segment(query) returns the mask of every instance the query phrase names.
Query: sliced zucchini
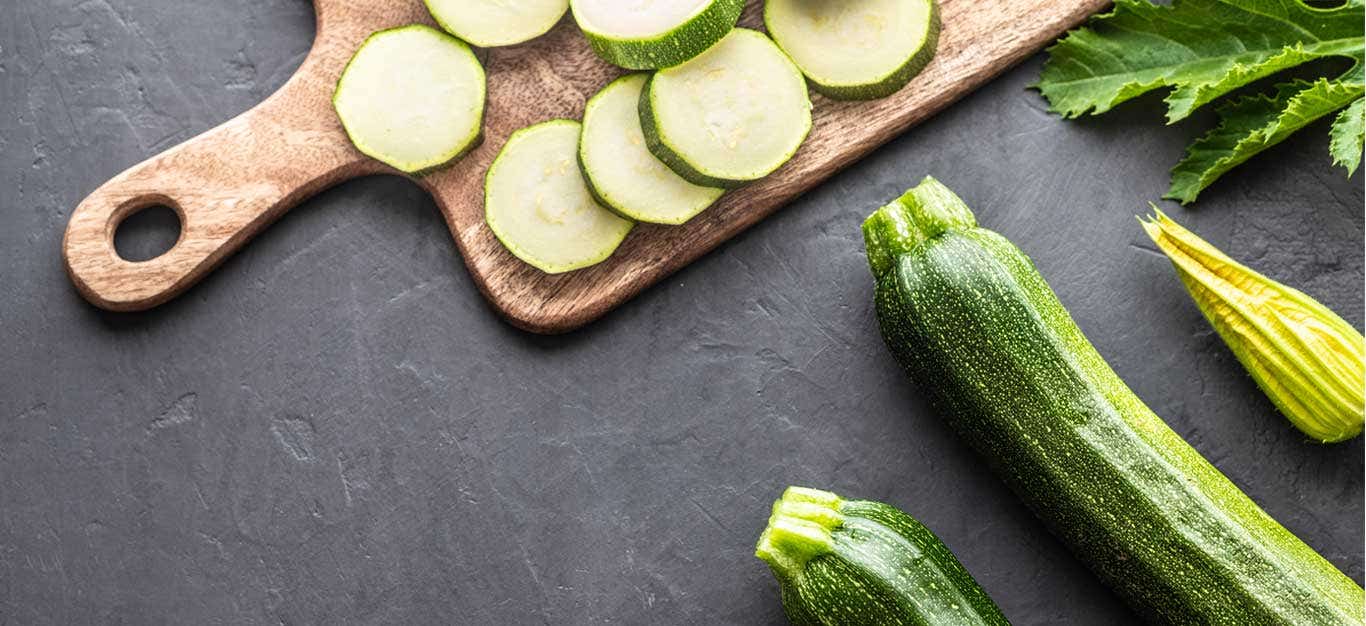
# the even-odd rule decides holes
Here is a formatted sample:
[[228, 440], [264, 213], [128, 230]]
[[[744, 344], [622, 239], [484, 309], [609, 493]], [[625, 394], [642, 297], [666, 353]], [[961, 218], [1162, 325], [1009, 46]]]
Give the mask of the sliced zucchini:
[[569, 0], [425, 0], [428, 10], [440, 26], [450, 33], [476, 46], [491, 47], [511, 45], [524, 42], [546, 33], [561, 19], [568, 9]]
[[486, 92], [485, 73], [478, 59], [464, 42], [426, 25], [412, 25], [376, 32], [362, 44], [341, 75], [333, 97], [333, 105], [350, 140], [363, 153], [406, 173], [420, 174], [450, 163], [480, 143]]
[[776, 170], [793, 156], [811, 129], [811, 105], [802, 75], [793, 63], [765, 34], [738, 27], [712, 48], [683, 65], [657, 71], [648, 82], [640, 101], [641, 124], [650, 151], [678, 174], [696, 185], [733, 188], [760, 178]]
[[646, 146], [641, 128], [638, 105], [643, 88], [648, 78], [645, 74], [630, 74], [613, 81], [587, 102], [584, 114], [582, 134], [579, 145], [579, 160], [589, 189], [603, 206], [631, 220], [665, 224], [682, 224], [712, 204], [723, 194], [725, 190], [695, 185], [680, 177], [652, 155]]
[[569, 120], [552, 120], [518, 130], [511, 135], [487, 172], [485, 188], [485, 215], [487, 224], [503, 245], [517, 257], [549, 274], [561, 273], [593, 265], [609, 257], [634, 225], [599, 205], [589, 192], [576, 162], [580, 131], [580, 122]]
[[817, 92], [835, 99], [861, 100], [885, 97], [901, 89], [932, 60], [937, 46], [940, 24], [935, 0], [766, 0], [764, 16], [766, 28], [775, 41], [793, 60], [810, 81]]
[[735, 26], [744, 6], [744, 0], [570, 0], [575, 19], [594, 51], [610, 63], [629, 69], [656, 69], [678, 65], [700, 54], [719, 41]]

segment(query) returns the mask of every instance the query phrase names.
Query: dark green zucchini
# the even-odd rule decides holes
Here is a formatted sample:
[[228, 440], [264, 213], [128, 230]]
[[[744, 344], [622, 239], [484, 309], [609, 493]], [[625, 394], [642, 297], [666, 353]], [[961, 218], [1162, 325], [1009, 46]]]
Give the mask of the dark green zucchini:
[[756, 556], [768, 563], [781, 586], [783, 606], [791, 622], [797, 626], [821, 626], [1008, 625], [995, 604], [933, 532], [893, 506], [871, 501], [845, 500], [830, 492], [790, 486], [773, 506], [773, 512], [756, 548]]
[[930, 178], [869, 218], [863, 228], [876, 286], [876, 308], [883, 336], [895, 357], [943, 415], [1050, 528], [1109, 585], [1150, 621], [1178, 624], [1363, 624], [1363, 589], [1263, 511], [1139, 400], [1092, 347], [1027, 257], [1004, 237], [979, 227], [967, 206], [944, 186]]

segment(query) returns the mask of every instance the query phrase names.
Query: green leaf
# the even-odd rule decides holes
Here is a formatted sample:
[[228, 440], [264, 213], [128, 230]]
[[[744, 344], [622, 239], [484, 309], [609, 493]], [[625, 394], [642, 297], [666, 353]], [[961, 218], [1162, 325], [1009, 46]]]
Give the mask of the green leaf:
[[1216, 128], [1190, 146], [1186, 156], [1172, 171], [1172, 186], [1165, 197], [1187, 204], [1194, 200], [1202, 190], [1232, 168], [1264, 150], [1282, 141], [1301, 128], [1361, 98], [1363, 94], [1362, 84], [1355, 82], [1338, 82], [1321, 79], [1315, 82], [1297, 81], [1278, 85], [1276, 96], [1257, 95], [1240, 98], [1218, 109], [1221, 121]]
[[1346, 109], [1341, 112], [1332, 125], [1331, 132], [1330, 151], [1336, 165], [1340, 165], [1347, 169], [1349, 177], [1354, 173], [1361, 163], [1364, 145], [1366, 145], [1366, 100], [1359, 98]]
[[1366, 0], [1347, 0], [1334, 8], [1317, 8], [1299, 0], [1175, 0], [1169, 5], [1158, 5], [1148, 0], [1117, 0], [1113, 11], [1092, 20], [1087, 27], [1075, 30], [1053, 47], [1037, 87], [1049, 101], [1051, 109], [1067, 118], [1104, 113], [1120, 103], [1157, 89], [1168, 89], [1168, 124], [1184, 119], [1195, 110], [1245, 85], [1307, 62], [1328, 57], [1346, 57], [1354, 62], [1346, 73], [1333, 80], [1300, 81], [1279, 85], [1274, 96], [1243, 97], [1219, 109], [1220, 125], [1190, 146], [1187, 156], [1174, 168], [1168, 197], [1187, 203], [1227, 171], [1318, 119], [1350, 105], [1334, 122], [1330, 150], [1335, 162], [1354, 172], [1363, 158], [1362, 79], [1366, 61]]
[[1117, 0], [1114, 11], [1092, 20], [1088, 27], [1075, 30], [1052, 48], [1037, 87], [1049, 101], [1052, 110], [1070, 118], [1087, 113], [1100, 114], [1129, 99], [1159, 88], [1173, 88], [1167, 98], [1169, 123], [1183, 119], [1193, 111], [1238, 87], [1312, 60], [1332, 56], [1348, 57], [1363, 62], [1363, 13], [1361, 0], [1330, 9], [1316, 9], [1298, 0], [1176, 0], [1169, 6], [1158, 6], [1144, 0]]

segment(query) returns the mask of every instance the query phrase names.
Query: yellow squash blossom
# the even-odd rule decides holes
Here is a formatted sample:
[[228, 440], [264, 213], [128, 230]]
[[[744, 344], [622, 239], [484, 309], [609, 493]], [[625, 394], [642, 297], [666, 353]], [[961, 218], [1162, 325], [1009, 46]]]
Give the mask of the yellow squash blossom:
[[1305, 434], [1324, 443], [1346, 440], [1362, 433], [1366, 376], [1362, 334], [1332, 311], [1298, 290], [1282, 285], [1240, 264], [1158, 211], [1155, 216], [1141, 222], [1150, 237], [1172, 261], [1180, 277], [1202, 312], [1272, 402]]

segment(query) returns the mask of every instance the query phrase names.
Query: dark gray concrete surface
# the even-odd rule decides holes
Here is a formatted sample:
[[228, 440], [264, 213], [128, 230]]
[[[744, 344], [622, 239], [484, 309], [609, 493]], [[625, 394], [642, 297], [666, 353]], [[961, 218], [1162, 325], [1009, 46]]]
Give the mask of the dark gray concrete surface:
[[[1164, 128], [1158, 99], [1148, 98], [1100, 119], [1061, 122], [1027, 86], [1040, 69], [1036, 58], [802, 198], [780, 213], [580, 333], [551, 338], [526, 335], [499, 321], [478, 295], [431, 200], [405, 180], [378, 178], [344, 184], [299, 207], [183, 298], [150, 313], [119, 316], [91, 309], [72, 289], [62, 270], [58, 244], [71, 207], [108, 177], [251, 106], [288, 77], [307, 49], [313, 18], [307, 1], [7, 0], [0, 8], [0, 331], [0, 624], [261, 624], [362, 623], [563, 624], [782, 624], [775, 583], [751, 550], [773, 498], [791, 482], [895, 503], [937, 530], [1016, 624], [1125, 624], [1133, 615], [1048, 533], [928, 408], [895, 367], [877, 336], [858, 225], [862, 216], [929, 172], [961, 192], [982, 219], [1030, 253], [1085, 331], [1133, 389], [1268, 511], [1359, 582], [1363, 574], [1363, 441], [1325, 447], [1308, 443], [1270, 405], [1210, 329], [1133, 219], [1166, 187], [1167, 169], [1209, 118]], [[1363, 313], [1363, 190], [1328, 164], [1326, 126], [1318, 125], [1215, 185], [1193, 211], [1162, 205], [1227, 252], [1315, 296], [1360, 326]], [[145, 220], [125, 241], [134, 252], [156, 235]]]

